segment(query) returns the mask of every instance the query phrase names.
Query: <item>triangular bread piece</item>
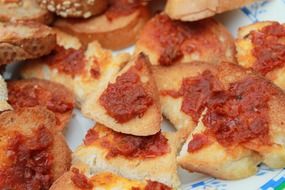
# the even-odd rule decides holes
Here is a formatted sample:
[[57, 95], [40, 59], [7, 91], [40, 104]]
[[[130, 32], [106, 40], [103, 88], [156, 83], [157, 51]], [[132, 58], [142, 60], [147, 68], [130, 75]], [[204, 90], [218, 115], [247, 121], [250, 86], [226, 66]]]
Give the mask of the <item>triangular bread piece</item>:
[[0, 112], [7, 110], [11, 110], [12, 108], [7, 101], [8, 101], [8, 94], [7, 85], [5, 81], [1, 75], [0, 76]]
[[77, 104], [80, 108], [82, 102], [86, 99], [87, 95], [96, 91], [101, 82], [103, 84], [108, 82], [115, 74], [117, 74], [129, 59], [129, 55], [125, 53], [113, 56], [111, 51], [101, 48], [100, 44], [95, 41], [88, 44], [88, 47], [83, 46], [78, 39], [59, 30], [55, 30], [57, 37], [57, 48], [49, 55], [35, 60], [29, 61], [21, 67], [21, 76], [24, 78], [37, 78], [49, 80], [63, 84], [75, 94]]
[[176, 156], [178, 145], [177, 137], [175, 133], [161, 132], [151, 136], [136, 136], [119, 133], [112, 130], [98, 123], [95, 127], [89, 130], [84, 140], [84, 144], [77, 148], [73, 155], [73, 165], [75, 166], [82, 163], [87, 165], [90, 169], [88, 173], [91, 175], [105, 171], [106, 172], [111, 172], [126, 178], [137, 180], [150, 180], [159, 182], [175, 188], [179, 187], [180, 182], [177, 173]]
[[84, 115], [95, 120], [96, 121], [105, 125], [116, 131], [129, 134], [141, 136], [153, 135], [159, 131], [162, 117], [161, 116], [159, 100], [156, 84], [155, 83], [150, 68], [150, 64], [148, 58], [144, 54], [140, 54], [135, 57], [114, 77], [113, 77], [109, 83], [101, 86], [89, 96], [82, 106], [82, 111]]

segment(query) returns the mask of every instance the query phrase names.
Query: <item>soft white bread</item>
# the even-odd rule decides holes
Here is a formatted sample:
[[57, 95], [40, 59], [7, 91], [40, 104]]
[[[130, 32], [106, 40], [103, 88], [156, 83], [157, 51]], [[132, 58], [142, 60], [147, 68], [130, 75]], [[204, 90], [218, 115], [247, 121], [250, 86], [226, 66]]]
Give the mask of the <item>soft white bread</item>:
[[149, 18], [150, 16], [150, 12], [147, 6], [146, 6], [139, 1], [130, 1], [122, 0], [118, 1], [113, 1], [107, 11], [102, 14], [98, 16], [93, 17], [87, 20], [63, 19], [59, 19], [55, 22], [54, 26], [70, 34], [79, 38], [81, 42], [85, 45], [92, 41], [96, 40], [105, 48], [115, 50], [122, 49], [134, 44], [137, 38], [140, 31]]
[[166, 14], [162, 13], [155, 16], [146, 24], [142, 31], [136, 44], [136, 53], [143, 52], [149, 56], [150, 60], [153, 65], [170, 65], [179, 62], [204, 61], [212, 63], [217, 63], [224, 61], [235, 62], [235, 50], [234, 41], [228, 30], [219, 22], [212, 18], [194, 22], [184, 22], [172, 20]]
[[129, 54], [120, 54], [116, 56], [112, 56], [112, 52], [101, 48], [101, 47], [97, 42], [93, 42], [88, 45], [87, 49], [84, 49], [78, 39], [56, 29], [57, 36], [58, 50], [56, 50], [51, 54], [45, 57], [31, 61], [27, 61], [27, 64], [23, 65], [21, 71], [21, 75], [25, 78], [39, 78], [53, 81], [62, 84], [72, 91], [75, 95], [76, 100], [78, 107], [82, 103], [91, 92], [96, 92], [100, 85], [107, 84], [110, 79], [125, 65], [129, 58]]
[[68, 0], [70, 1], [62, 0], [37, 0], [40, 5], [45, 8], [52, 12], [54, 12], [58, 15], [62, 17], [88, 18], [92, 16], [92, 15], [96, 15], [102, 12], [107, 8], [108, 2], [107, 0]]
[[7, 85], [2, 76], [0, 74], [0, 112], [12, 109], [11, 105], [9, 105], [8, 101], [7, 103], [8, 99], [8, 96]]
[[72, 117], [73, 109], [75, 106], [75, 99], [73, 93], [64, 86], [60, 84], [44, 80], [38, 79], [28, 79], [24, 80], [20, 80], [8, 81], [8, 101], [14, 109], [17, 109], [25, 107], [30, 107], [41, 106], [46, 108], [54, 113], [57, 120], [57, 124], [56, 126], [59, 130], [63, 130], [67, 125]]
[[256, 1], [257, 0], [230, 0], [232, 1], [224, 0], [168, 0], [166, 5], [165, 12], [173, 19], [177, 19], [185, 21], [194, 21], [213, 16], [213, 15], [238, 8]]
[[[251, 68], [256, 71], [264, 75], [268, 79], [284, 90], [285, 88], [285, 60], [284, 56], [285, 50], [285, 25], [278, 24], [277, 22], [266, 21], [262, 22], [259, 22], [246, 26], [240, 28], [238, 32], [238, 37], [236, 40], [236, 44], [238, 64], [246, 68]], [[262, 47], [258, 48], [254, 42], [253, 39], [256, 34], [260, 37], [264, 36], [268, 39], [266, 43], [266, 39], [261, 39]], [[273, 30], [277, 31], [275, 33], [271, 33], [271, 35], [267, 35], [264, 30], [270, 30], [270, 27], [277, 27]], [[255, 51], [257, 49], [261, 50], [262, 55], [258, 55]], [[261, 62], [266, 62], [265, 64]]]
[[[123, 138], [131, 138], [132, 140], [139, 139], [141, 144], [147, 144], [149, 137], [137, 137], [118, 133], [109, 129], [102, 125], [98, 124], [92, 129], [93, 131], [89, 137], [88, 133], [85, 139], [85, 144], [80, 146], [73, 154], [73, 166], [84, 164], [87, 164], [90, 170], [85, 172], [90, 176], [103, 171], [111, 172], [124, 177], [135, 180], [148, 180], [157, 181], [165, 184], [171, 187], [177, 188], [180, 184], [177, 172], [176, 160], [177, 142], [176, 135], [173, 133], [161, 133], [167, 140], [167, 147], [165, 147], [167, 152], [163, 152], [163, 154], [147, 157], [145, 157], [139, 153], [134, 157], [127, 157], [120, 154], [109, 157], [108, 155], [113, 152], [109, 148], [116, 148], [115, 145], [122, 148], [125, 146], [124, 152], [127, 147], [126, 154], [130, 149], [123, 143], [133, 143], [129, 141], [125, 142], [124, 140], [116, 142], [116, 138], [115, 135], [119, 135]], [[111, 143], [111, 147], [107, 148], [100, 143], [107, 139], [109, 139]], [[159, 151], [162, 149], [156, 146], [155, 150]], [[153, 151], [151, 150], [146, 148], [146, 151]], [[157, 143], [149, 144], [151, 146]], [[95, 134], [95, 138], [91, 136]], [[132, 144], [134, 146], [138, 145]]]
[[129, 134], [141, 136], [153, 135], [159, 131], [162, 119], [158, 94], [156, 85], [150, 69], [150, 64], [148, 59], [144, 54], [140, 54], [135, 57], [116, 75], [107, 83], [103, 85], [87, 97], [86, 101], [82, 104], [82, 113], [86, 116], [116, 131]]
[[53, 20], [54, 17], [52, 13], [45, 9], [41, 8], [37, 2], [37, 0], [11, 0], [13, 1], [5, 0], [0, 0], [0, 21], [3, 22], [13, 22], [24, 21], [22, 22], [32, 21], [41, 23], [46, 24], [50, 24]]
[[193, 135], [200, 134], [204, 132], [206, 128], [200, 120], [197, 127], [194, 130], [189, 136], [177, 158], [178, 164], [185, 169], [191, 172], [198, 172], [212, 176], [217, 178], [230, 180], [244, 178], [248, 177], [255, 174], [258, 169], [258, 165], [262, 160], [261, 156], [257, 153], [253, 151], [247, 149], [241, 146], [236, 146], [228, 148], [224, 147], [214, 140], [216, 139], [212, 139], [213, 142], [209, 146], [204, 147], [200, 150], [190, 153], [187, 151], [189, 142], [193, 139]]
[[[1, 189], [16, 189], [14, 190], [28, 189], [29, 185], [37, 183], [37, 187], [48, 189], [51, 184], [64, 173], [69, 170], [71, 159], [71, 153], [62, 134], [55, 128], [56, 120], [53, 113], [43, 108], [37, 107], [32, 108], [25, 108], [14, 111], [3, 112], [0, 116], [1, 141], [0, 144], [1, 149], [0, 152], [0, 158], [1, 164], [0, 168], [1, 176], [9, 175], [12, 178], [6, 178], [2, 184], [1, 182]], [[18, 180], [10, 182], [9, 180], [14, 177]], [[26, 173], [26, 175], [22, 175], [21, 170], [22, 168]], [[46, 174], [49, 174], [53, 177], [51, 178]]]
[[37, 58], [41, 56], [46, 55], [52, 51], [56, 44], [56, 34], [52, 30], [52, 29], [44, 25], [37, 23], [33, 23], [0, 23], [0, 65], [7, 64], [16, 61], [21, 61], [23, 60]]

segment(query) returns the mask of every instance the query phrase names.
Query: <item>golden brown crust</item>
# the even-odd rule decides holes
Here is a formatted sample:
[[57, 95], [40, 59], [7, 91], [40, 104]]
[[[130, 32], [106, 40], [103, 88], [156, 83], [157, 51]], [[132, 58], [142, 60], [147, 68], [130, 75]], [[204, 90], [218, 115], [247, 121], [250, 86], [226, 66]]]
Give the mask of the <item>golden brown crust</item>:
[[138, 36], [139, 31], [140, 31], [150, 16], [149, 8], [145, 6], [141, 6], [135, 10], [130, 14], [126, 15], [122, 15], [110, 21], [105, 14], [85, 20], [76, 20], [58, 19], [55, 23], [55, 27], [60, 29], [70, 34], [79, 38], [81, 42], [85, 45], [92, 41], [97, 40], [102, 46], [102, 47], [114, 50], [122, 49], [134, 44]]
[[[75, 99], [73, 93], [72, 93], [62, 85], [57, 83], [50, 82], [45, 80], [37, 79], [25, 79], [27, 80], [8, 81], [8, 90], [9, 98], [8, 100], [14, 109], [25, 107], [43, 106], [51, 111], [55, 114], [57, 121], [56, 127], [60, 130], [62, 130], [66, 127], [70, 120], [72, 116], [73, 109], [75, 105]], [[32, 100], [25, 100], [25, 98], [34, 99]]]
[[[39, 78], [53, 81], [62, 84], [72, 91], [75, 95], [76, 101], [78, 106], [81, 106], [81, 104], [86, 98], [90, 93], [96, 91], [99, 85], [106, 83], [125, 65], [129, 58], [129, 54], [120, 54], [116, 56], [113, 56], [111, 51], [103, 49], [97, 42], [93, 42], [88, 45], [87, 49], [83, 49], [78, 39], [56, 29], [58, 39], [57, 40], [58, 45], [63, 47], [66, 49], [71, 48], [77, 50], [82, 49], [84, 56], [84, 63], [78, 62], [83, 65], [79, 72], [77, 70], [75, 75], [60, 71], [56, 65], [51, 65], [52, 63], [49, 58], [49, 57], [54, 55], [47, 56], [46, 58], [29, 61], [25, 64], [21, 70], [21, 75], [25, 78]], [[65, 68], [66, 67], [72, 66], [69, 61], [65, 64]], [[92, 74], [92, 70], [96, 71], [98, 72]], [[59, 62], [58, 67], [62, 64]], [[62, 54], [58, 54], [59, 57]], [[65, 59], [61, 60], [65, 62]]]
[[[196, 171], [208, 174], [225, 179], [234, 179], [243, 178], [254, 174], [260, 161], [272, 168], [282, 168], [285, 164], [284, 124], [281, 120], [285, 119], [285, 96], [282, 90], [262, 77], [235, 64], [225, 63], [218, 65], [213, 65], [199, 62], [200, 63], [177, 64], [170, 67], [155, 66], [153, 70], [154, 74], [159, 90], [179, 90], [183, 78], [198, 76], [206, 70], [211, 71], [219, 80], [224, 87], [228, 88], [229, 84], [251, 77], [264, 82], [268, 85], [273, 94], [268, 102], [269, 108], [268, 116], [270, 145], [266, 145], [249, 141], [237, 146], [228, 148], [218, 143], [216, 139], [213, 139], [213, 143], [198, 151], [193, 153], [187, 153], [188, 144], [194, 134], [198, 134], [206, 128], [201, 121], [191, 134], [188, 137], [187, 143], [185, 143], [178, 159], [181, 166], [191, 171]], [[174, 124], [178, 128], [189, 128], [189, 125], [184, 125], [192, 118], [187, 115], [181, 119], [182, 112], [179, 108], [172, 110], [181, 100], [169, 97], [161, 97], [162, 111]], [[181, 133], [183, 139], [191, 130]]]
[[37, 0], [17, 0], [13, 1], [1, 0], [0, 3], [0, 21], [3, 22], [13, 22], [24, 21], [22, 22], [32, 21], [41, 23], [46, 24], [50, 24], [53, 20], [54, 17], [53, 14], [46, 10], [41, 8], [36, 1]]
[[184, 22], [171, 20], [166, 14], [158, 14], [151, 19], [145, 26], [142, 31], [136, 44], [136, 53], [143, 52], [149, 56], [152, 64], [155, 65], [170, 65], [179, 62], [204, 61], [212, 63], [217, 63], [224, 61], [235, 62], [235, 52], [234, 41], [228, 30], [220, 23], [212, 18], [190, 23], [191, 22]]
[[[123, 156], [119, 155], [115, 157], [106, 158], [109, 150], [98, 145], [95, 141], [89, 145], [82, 145], [76, 149], [73, 155], [73, 165], [74, 167], [87, 165], [89, 169], [84, 172], [92, 175], [104, 171], [111, 172], [124, 177], [135, 180], [148, 180], [157, 181], [165, 184], [169, 186], [174, 188], [178, 188], [180, 184], [179, 179], [177, 173], [177, 165], [175, 160], [177, 152], [178, 144], [177, 137], [175, 133], [171, 133], [163, 132], [162, 135], [167, 138], [168, 142], [167, 143], [170, 148], [169, 152], [160, 156], [149, 158], [127, 158]], [[97, 124], [94, 129], [94, 130], [98, 132], [99, 137], [105, 136], [106, 127], [100, 124]], [[141, 138], [147, 138], [146, 136]]]
[[53, 177], [53, 180], [55, 180], [61, 176], [65, 172], [69, 170], [71, 159], [71, 152], [68, 147], [63, 136], [55, 127], [56, 122], [55, 117], [53, 113], [43, 108], [37, 107], [33, 108], [27, 108], [19, 109], [15, 111], [9, 111], [5, 112], [0, 115], [0, 127], [2, 132], [1, 139], [1, 143], [2, 150], [0, 155], [1, 163], [4, 163], [8, 161], [5, 153], [6, 149], [3, 147], [7, 146], [7, 139], [9, 139], [9, 134], [12, 134], [16, 131], [26, 137], [34, 137], [34, 131], [38, 129], [43, 126], [51, 133], [53, 138], [53, 142], [48, 149], [48, 152], [52, 154], [53, 159], [51, 167], [51, 173]]
[[[278, 24], [277, 22], [265, 21], [261, 22], [259, 22], [246, 26], [239, 28], [238, 34], [238, 38], [236, 40], [236, 44], [238, 64], [246, 68], [251, 68], [258, 72], [261, 72], [256, 69], [256, 62], [257, 62], [262, 59], [261, 56], [255, 56], [254, 53], [255, 45], [252, 41], [250, 36], [252, 32], [256, 32], [261, 30], [264, 28], [274, 24]], [[285, 80], [284, 76], [285, 72], [285, 65], [278, 66], [274, 68], [274, 64], [271, 64], [273, 68], [268, 72], [264, 75], [264, 76], [278, 86], [283, 89], [285, 89]], [[272, 58], [273, 59], [268, 59], [268, 62], [274, 60], [277, 56], [274, 57], [274, 51], [277, 53], [278, 48], [273, 48], [273, 44], [269, 44], [272, 45], [270, 50], [269, 51], [267, 47], [267, 55], [271, 54]], [[285, 38], [283, 35], [283, 37], [279, 37], [278, 43], [283, 44], [281, 45], [285, 46], [284, 40]], [[283, 27], [285, 31], [285, 26], [283, 23]], [[264, 52], [266, 52], [265, 49]]]
[[53, 0], [37, 0], [41, 6], [48, 9], [49, 11], [54, 12], [58, 15], [65, 18], [68, 17], [84, 18], [88, 18], [94, 15], [100, 14], [101, 13], [107, 8], [108, 2], [109, 1], [103, 0]]
[[165, 12], [173, 19], [177, 19], [185, 21], [194, 21], [213, 16], [214, 15], [220, 13], [238, 8], [251, 3], [255, 1], [256, 0], [234, 0], [230, 1], [226, 0], [169, 0], [166, 5]]
[[49, 27], [36, 23], [0, 23], [0, 63], [1, 65], [10, 63], [14, 61], [19, 61], [36, 58], [50, 53], [56, 44], [56, 35]]
[[[136, 73], [139, 75], [139, 79], [143, 86], [147, 94], [152, 100], [152, 104], [148, 106], [146, 110], [142, 116], [135, 116], [126, 122], [121, 123], [114, 118], [108, 115], [107, 111], [100, 102], [99, 100], [103, 93], [108, 87], [108, 83], [107, 83], [95, 92], [91, 94], [87, 98], [82, 107], [82, 113], [86, 116], [109, 127], [114, 130], [120, 132], [140, 136], [144, 136], [151, 135], [156, 133], [160, 130], [161, 118], [160, 106], [158, 96], [157, 88], [150, 70], [150, 64], [147, 57], [142, 54], [140, 54], [134, 58], [115, 76], [109, 81], [108, 80], [109, 84], [114, 84], [117, 78], [128, 72], [130, 68], [134, 68]], [[140, 69], [136, 69], [136, 65], [138, 62], [142, 65]]]

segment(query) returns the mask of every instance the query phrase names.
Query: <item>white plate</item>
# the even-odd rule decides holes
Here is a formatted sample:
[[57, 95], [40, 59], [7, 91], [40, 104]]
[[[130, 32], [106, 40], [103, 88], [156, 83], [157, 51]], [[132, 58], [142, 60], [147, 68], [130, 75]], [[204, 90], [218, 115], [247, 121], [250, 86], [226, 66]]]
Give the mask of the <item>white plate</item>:
[[[265, 190], [285, 190], [285, 170], [275, 170], [269, 169], [264, 166], [260, 166], [259, 172], [254, 176], [243, 180], [233, 181], [225, 181], [198, 174], [191, 174], [179, 168], [179, 174], [181, 178], [183, 190], [215, 190], [258, 190], [256, 189]], [[260, 1], [251, 5], [238, 10], [227, 13], [217, 16], [217, 19], [224, 23], [235, 37], [238, 27], [262, 20], [275, 20], [281, 22], [285, 22], [285, 0], [272, 0], [270, 1]], [[95, 123], [83, 117], [77, 109], [75, 113], [69, 128], [65, 131], [65, 135], [72, 150], [82, 143], [82, 141], [88, 129], [94, 125]], [[163, 128], [165, 129], [168, 124], [163, 121]], [[126, 51], [130, 51], [133, 49], [131, 48]]]

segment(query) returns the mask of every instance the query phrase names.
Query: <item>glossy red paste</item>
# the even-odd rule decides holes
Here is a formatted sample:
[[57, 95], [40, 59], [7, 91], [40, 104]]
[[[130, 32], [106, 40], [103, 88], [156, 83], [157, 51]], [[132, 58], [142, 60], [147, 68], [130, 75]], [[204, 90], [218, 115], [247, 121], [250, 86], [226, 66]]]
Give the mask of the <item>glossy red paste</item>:
[[71, 171], [72, 173], [71, 180], [75, 186], [81, 189], [88, 190], [88, 189], [92, 189], [93, 187], [93, 185], [84, 174], [80, 173], [78, 169], [76, 168], [72, 168]]
[[277, 68], [284, 66], [285, 62], [285, 46], [284, 39], [282, 43], [280, 39], [281, 38], [285, 39], [285, 27], [278, 23], [273, 23], [273, 24], [265, 27], [258, 31], [253, 31], [250, 33], [250, 37], [253, 44], [254, 44], [254, 48], [252, 52], [255, 57], [256, 57], [256, 61], [253, 66], [253, 69], [256, 70], [262, 74], [265, 75], [269, 72]]
[[99, 101], [101, 105], [105, 108], [108, 114], [120, 123], [124, 123], [136, 117], [142, 117], [147, 110], [153, 103], [153, 99], [150, 94], [148, 94], [144, 87], [142, 82], [140, 80], [140, 76], [135, 72], [135, 68], [130, 68], [128, 71], [117, 78], [115, 83], [112, 84], [110, 83], [107, 88], [100, 97]]
[[170, 190], [173, 189], [161, 183], [152, 181], [148, 181], [147, 184], [147, 185], [144, 190]]
[[52, 67], [56, 68], [58, 71], [74, 77], [79, 74], [84, 70], [85, 62], [84, 50], [82, 49], [77, 50], [72, 48], [67, 49], [63, 48], [65, 47], [57, 46], [53, 52], [49, 55], [44, 58], [47, 63]]
[[7, 168], [0, 168], [0, 189], [27, 190], [48, 190], [51, 185], [53, 181], [52, 170], [51, 170], [53, 159], [52, 154], [47, 150], [52, 146], [53, 142], [53, 137], [49, 130], [42, 126], [34, 132], [34, 136], [31, 138], [27, 138], [20, 133], [16, 132], [12, 135], [8, 142], [7, 151], [7, 157], [11, 163], [7, 165]]

